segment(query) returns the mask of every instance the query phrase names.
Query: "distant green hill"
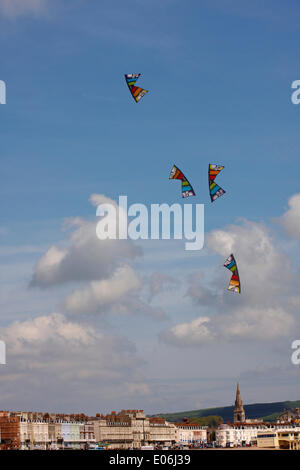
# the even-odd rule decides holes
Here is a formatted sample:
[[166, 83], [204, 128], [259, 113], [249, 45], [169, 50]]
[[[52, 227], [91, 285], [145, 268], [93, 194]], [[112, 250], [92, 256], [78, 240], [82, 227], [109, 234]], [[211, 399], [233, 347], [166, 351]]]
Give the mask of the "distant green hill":
[[[246, 419], [262, 418], [266, 421], [276, 421], [278, 415], [286, 409], [290, 409], [298, 407], [300, 408], [300, 400], [296, 401], [291, 401], [267, 403], [261, 403], [244, 405]], [[204, 417], [214, 415], [221, 416], [226, 424], [227, 421], [233, 422], [233, 416], [234, 406], [228, 406], [226, 407], [210, 408], [206, 409], [187, 411], [172, 413], [165, 413], [157, 415], [165, 418], [171, 422], [181, 421], [183, 418]]]

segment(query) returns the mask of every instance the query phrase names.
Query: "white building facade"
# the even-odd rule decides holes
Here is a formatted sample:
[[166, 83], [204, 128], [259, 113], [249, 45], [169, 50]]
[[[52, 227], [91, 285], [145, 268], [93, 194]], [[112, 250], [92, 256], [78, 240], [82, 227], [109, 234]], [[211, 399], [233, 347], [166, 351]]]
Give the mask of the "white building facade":
[[222, 447], [234, 447], [246, 445], [256, 445], [259, 447], [278, 447], [278, 433], [291, 432], [297, 433], [299, 430], [299, 438], [300, 436], [300, 426], [299, 424], [292, 427], [290, 423], [257, 423], [221, 424], [216, 431], [216, 444]]
[[221, 447], [233, 447], [246, 445], [251, 445], [256, 444], [257, 438], [257, 434], [259, 430], [264, 429], [265, 426], [261, 424], [245, 424], [223, 424], [218, 427], [216, 431], [216, 444]]
[[207, 443], [207, 427], [191, 423], [176, 423], [176, 430], [177, 428], [176, 437], [176, 441], [178, 444], [185, 445], [194, 444], [198, 445]]

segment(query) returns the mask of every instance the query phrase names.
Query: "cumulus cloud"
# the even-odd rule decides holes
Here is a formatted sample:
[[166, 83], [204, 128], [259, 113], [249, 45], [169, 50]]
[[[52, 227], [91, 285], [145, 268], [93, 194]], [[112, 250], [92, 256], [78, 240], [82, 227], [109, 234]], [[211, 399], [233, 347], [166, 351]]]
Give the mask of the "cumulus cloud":
[[[41, 316], [21, 322], [14, 322], [7, 326], [0, 328], [0, 337], [6, 343], [7, 351], [7, 364], [1, 371], [1, 395], [6, 394], [12, 400], [16, 394], [19, 404], [18, 409], [22, 404], [26, 407], [27, 399], [31, 406], [34, 402], [36, 409], [42, 402], [43, 409], [53, 402], [57, 405], [57, 401], [64, 404], [64, 410], [69, 409], [73, 401], [77, 407], [81, 400], [81, 409], [88, 404], [83, 402], [82, 397], [94, 396], [94, 405], [98, 402], [98, 409], [102, 407], [101, 398], [112, 396], [116, 393], [122, 396], [135, 394], [139, 395], [148, 392], [140, 378], [138, 370], [143, 363], [137, 358], [134, 346], [126, 339], [104, 333], [90, 326], [70, 321], [63, 315], [59, 313], [54, 313], [48, 316]], [[23, 399], [17, 394], [18, 390], [22, 390]]]
[[293, 238], [300, 240], [300, 194], [295, 194], [288, 200], [289, 209], [279, 218], [277, 220], [283, 228], [288, 235]]
[[207, 317], [200, 317], [192, 321], [175, 325], [161, 334], [161, 339], [168, 343], [174, 344], [180, 346], [189, 346], [202, 345], [209, 342], [214, 341], [215, 335], [211, 330], [209, 326], [210, 319]]
[[177, 346], [184, 346], [188, 347], [195, 346], [201, 346], [214, 341], [231, 342], [237, 340], [258, 340], [267, 341], [279, 338], [287, 335], [291, 333], [295, 325], [295, 321], [293, 316], [281, 308], [270, 308], [258, 309], [244, 308], [230, 315], [214, 315], [210, 318], [206, 317], [199, 317], [188, 323], [178, 324], [162, 333], [161, 338], [165, 342], [173, 344]]
[[0, 13], [8, 17], [14, 18], [20, 16], [28, 14], [32, 14], [36, 15], [43, 14], [47, 6], [47, 0], [0, 0]]
[[67, 341], [70, 345], [82, 347], [94, 344], [98, 338], [95, 332], [91, 327], [84, 327], [66, 320], [62, 314], [54, 313], [49, 316], [43, 316], [21, 322], [17, 321], [4, 328], [1, 328], [1, 335], [9, 345], [10, 354], [14, 356], [25, 355], [35, 352], [41, 352], [40, 348], [44, 348], [47, 343], [64, 346]]
[[134, 348], [130, 343], [123, 339], [101, 333], [92, 327], [69, 321], [62, 314], [54, 313], [48, 316], [43, 316], [21, 322], [15, 322], [8, 326], [0, 329], [0, 334], [7, 346], [7, 361], [9, 365], [9, 374], [13, 370], [22, 376], [31, 371], [39, 372], [44, 376], [49, 373], [54, 374], [56, 378], [62, 380], [66, 379], [73, 380], [84, 378], [114, 379], [123, 377], [125, 369], [131, 369], [131, 364], [137, 365]]
[[142, 283], [140, 279], [135, 272], [130, 266], [126, 265], [117, 269], [109, 279], [98, 281], [93, 281], [86, 287], [77, 290], [67, 297], [65, 304], [66, 310], [71, 313], [85, 313], [94, 312], [105, 306], [113, 304], [117, 302], [129, 292], [137, 289], [141, 287]]
[[230, 340], [235, 338], [244, 339], [272, 340], [280, 337], [289, 335], [292, 332], [295, 325], [295, 320], [293, 316], [282, 307], [275, 308], [267, 307], [259, 309], [258, 308], [245, 307], [229, 316], [223, 317], [215, 320], [220, 331], [219, 337], [220, 336]]
[[[35, 266], [31, 286], [47, 287], [59, 284], [75, 281], [88, 281], [104, 279], [112, 275], [116, 268], [127, 259], [133, 259], [141, 254], [140, 248], [136, 246], [129, 240], [115, 240], [109, 239], [103, 240], [99, 240], [96, 235], [96, 226], [98, 221], [90, 221], [78, 217], [67, 220], [67, 227], [72, 230], [70, 237], [70, 244], [66, 247], [59, 247], [55, 245], [51, 246]], [[95, 205], [102, 203], [108, 203], [117, 207], [114, 201], [102, 195], [93, 194], [89, 200]]]
[[[63, 303], [64, 311], [70, 314], [107, 313], [109, 312], [126, 315], [142, 314], [158, 319], [165, 319], [165, 314], [162, 309], [151, 306], [144, 302], [143, 295], [147, 295], [146, 289], [156, 284], [156, 290], [164, 284], [172, 281], [163, 275], [159, 283], [158, 279], [150, 283], [141, 279], [132, 267], [124, 262], [131, 260], [141, 255], [141, 249], [130, 240], [122, 239], [110, 239], [100, 240], [96, 234], [96, 226], [99, 219], [95, 222], [77, 217], [66, 221], [65, 227], [72, 230], [69, 241], [68, 246], [51, 246], [36, 264], [30, 286], [37, 286], [43, 288], [74, 282], [82, 284], [66, 297]], [[104, 220], [115, 223], [118, 231], [119, 220], [127, 221], [127, 213], [111, 199], [101, 194], [91, 194], [90, 201], [94, 206], [107, 205], [113, 206], [116, 212], [116, 219], [112, 212]]]
[[215, 340], [231, 342], [235, 340], [250, 340], [259, 341], [272, 340], [289, 335], [296, 326], [296, 319], [294, 313], [298, 298], [292, 297], [297, 290], [298, 279], [292, 271], [290, 260], [273, 237], [269, 229], [263, 224], [245, 221], [240, 225], [231, 225], [222, 230], [214, 230], [207, 237], [207, 242], [210, 249], [223, 257], [221, 267], [228, 254], [234, 253], [238, 264], [242, 290], [241, 295], [230, 293], [226, 289], [231, 275], [225, 269], [212, 280], [206, 281], [201, 271], [189, 277], [189, 284], [186, 295], [193, 299], [200, 308], [209, 312], [209, 316], [203, 314], [194, 320], [174, 326], [163, 333], [160, 337], [165, 341], [180, 346], [202, 345]]
[[[211, 232], [207, 238], [208, 247], [212, 250], [221, 255], [224, 259], [232, 253], [234, 254], [238, 265], [241, 281], [242, 295], [237, 297], [240, 302], [249, 302], [259, 304], [259, 305], [269, 303], [277, 305], [278, 300], [278, 296], [282, 295], [290, 290], [292, 281], [291, 263], [289, 259], [274, 239], [269, 229], [263, 224], [251, 222], [245, 220], [242, 225], [231, 225], [224, 230], [215, 230]], [[228, 278], [228, 283], [230, 278], [230, 273], [226, 272], [224, 267], [223, 282]]]

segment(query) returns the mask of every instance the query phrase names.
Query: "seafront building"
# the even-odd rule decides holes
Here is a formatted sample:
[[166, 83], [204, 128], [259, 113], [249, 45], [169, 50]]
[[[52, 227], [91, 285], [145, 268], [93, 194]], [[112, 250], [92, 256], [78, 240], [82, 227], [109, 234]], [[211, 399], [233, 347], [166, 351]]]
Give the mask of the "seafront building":
[[18, 412], [0, 411], [0, 418], [1, 442], [1, 449], [68, 449], [84, 449], [95, 444], [94, 427], [88, 423], [89, 418], [82, 415], [52, 415], [40, 413], [24, 412]]
[[64, 449], [85, 449], [95, 447], [96, 443], [102, 445], [107, 449], [138, 449], [144, 446], [151, 446], [170, 447], [177, 443], [182, 444], [201, 442], [207, 442], [207, 431], [205, 427], [191, 424], [186, 422], [174, 424], [167, 421], [161, 417], [147, 417], [143, 410], [123, 410], [117, 413], [113, 411], [109, 414], [90, 417], [83, 415], [67, 415], [42, 413], [1, 411], [0, 417], [1, 449], [51, 449], [55, 450]]
[[292, 409], [286, 410], [278, 416], [277, 422], [291, 422], [291, 421], [300, 423], [300, 409], [298, 408], [294, 408], [296, 409]]
[[296, 426], [286, 425], [285, 429], [282, 428], [282, 425], [277, 425], [281, 427], [268, 429], [263, 431], [259, 431], [257, 435], [257, 446], [260, 448], [270, 448], [277, 449], [275, 448], [294, 450], [300, 450], [300, 428], [299, 424]]
[[96, 442], [105, 442], [107, 447], [111, 449], [137, 449], [143, 446], [172, 446], [176, 441], [176, 426], [172, 423], [167, 422], [164, 418], [155, 417], [151, 418], [147, 418], [143, 410], [123, 410], [118, 413], [114, 412], [107, 415], [100, 415], [93, 422]]
[[207, 444], [207, 433], [208, 427], [199, 425], [192, 422], [188, 419], [185, 419], [181, 422], [175, 423], [176, 429], [176, 442], [182, 445], [186, 445], [193, 444], [197, 445], [202, 444]]
[[291, 423], [254, 423], [238, 423], [220, 425], [216, 431], [216, 442], [219, 447], [235, 447], [251, 445], [256, 445], [261, 448], [281, 448], [300, 449], [300, 424], [298, 423], [291, 425]]
[[241, 446], [256, 445], [261, 448], [273, 448], [300, 449], [300, 420], [296, 419], [299, 415], [299, 410], [289, 410], [281, 414], [278, 419], [277, 423], [268, 423], [258, 419], [252, 420], [246, 419], [245, 413], [240, 393], [239, 384], [237, 387], [233, 423], [219, 425], [216, 431], [216, 445], [222, 447], [236, 447]]
[[235, 447], [239, 446], [252, 445], [256, 444], [258, 430], [264, 429], [264, 425], [260, 424], [232, 423], [234, 424], [223, 424], [218, 427], [216, 431], [216, 444], [221, 447]]

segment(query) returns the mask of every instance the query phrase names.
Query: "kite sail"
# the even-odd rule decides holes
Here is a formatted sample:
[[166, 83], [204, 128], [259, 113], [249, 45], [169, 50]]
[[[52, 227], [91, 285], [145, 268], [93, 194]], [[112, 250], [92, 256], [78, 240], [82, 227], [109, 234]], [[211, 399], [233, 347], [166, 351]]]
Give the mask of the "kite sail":
[[209, 164], [208, 174], [209, 182], [209, 189], [211, 200], [211, 202], [215, 201], [218, 198], [223, 195], [226, 191], [224, 190], [218, 185], [214, 181], [216, 177], [219, 173], [224, 167], [224, 166], [213, 164]]
[[125, 78], [130, 91], [135, 101], [138, 102], [148, 91], [143, 89], [139, 87], [136, 87], [135, 84], [137, 80], [140, 76], [142, 74], [138, 73], [135, 73], [137, 74], [125, 74]]
[[195, 196], [195, 193], [191, 185], [187, 179], [183, 174], [179, 168], [174, 165], [172, 169], [170, 174], [169, 179], [176, 179], [181, 180], [182, 184], [182, 197], [184, 198], [190, 196]]
[[234, 257], [232, 253], [226, 260], [224, 264], [224, 266], [232, 272], [232, 276], [228, 287], [228, 290], [239, 293], [241, 292], [240, 280], [237, 265]]

